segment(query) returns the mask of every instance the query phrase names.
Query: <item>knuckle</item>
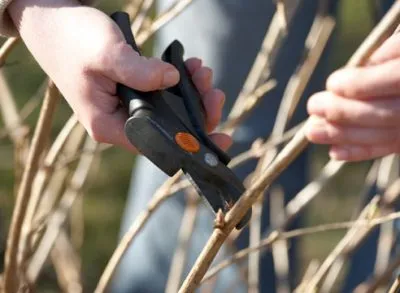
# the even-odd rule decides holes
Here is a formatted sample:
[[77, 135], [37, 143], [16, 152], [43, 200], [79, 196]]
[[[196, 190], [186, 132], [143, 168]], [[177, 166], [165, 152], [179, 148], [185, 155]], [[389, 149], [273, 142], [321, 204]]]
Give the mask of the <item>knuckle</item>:
[[336, 142], [340, 142], [344, 140], [345, 138], [345, 134], [343, 130], [339, 127], [335, 125], [329, 124], [327, 124], [326, 131], [327, 136], [329, 140]]
[[357, 86], [358, 85], [353, 85], [344, 89], [344, 95], [347, 97], [351, 98], [355, 98], [359, 97], [363, 95], [363, 90], [362, 88]]
[[119, 45], [117, 44], [113, 44], [111, 43], [112, 42], [105, 39], [100, 41], [93, 45], [91, 49], [90, 56], [90, 57], [86, 59], [92, 64], [96, 66], [96, 65], [109, 66], [112, 61], [113, 52], [114, 50], [118, 50]]
[[141, 56], [143, 64], [148, 64], [142, 72], [137, 72], [138, 78], [139, 76], [141, 80], [140, 85], [141, 90], [145, 91], [149, 91], [161, 88], [163, 83], [163, 77], [162, 72], [160, 66], [160, 61], [154, 58], [146, 59], [148, 58], [142, 57]]
[[377, 108], [375, 112], [381, 125], [394, 125], [398, 124], [399, 120], [399, 114], [395, 109], [385, 108]]
[[342, 121], [345, 119], [346, 115], [346, 114], [343, 108], [334, 101], [332, 101], [330, 107], [326, 110], [325, 115], [327, 120], [330, 121], [334, 122], [337, 121]]

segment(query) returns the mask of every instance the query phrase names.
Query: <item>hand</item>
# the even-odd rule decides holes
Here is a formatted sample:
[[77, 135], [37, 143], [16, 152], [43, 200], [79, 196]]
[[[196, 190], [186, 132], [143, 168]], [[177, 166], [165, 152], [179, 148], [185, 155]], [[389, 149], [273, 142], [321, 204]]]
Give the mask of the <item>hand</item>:
[[308, 111], [311, 116], [306, 128], [307, 138], [314, 143], [331, 145], [330, 152], [331, 157], [338, 160], [355, 161], [366, 160], [400, 152], [400, 33], [391, 37], [371, 56], [370, 61], [365, 67], [341, 69], [331, 75], [327, 82], [327, 90], [313, 95], [308, 102]]
[[[131, 151], [135, 151], [125, 136], [123, 129], [127, 116], [126, 109], [118, 108], [119, 100], [116, 94], [116, 86], [118, 82], [135, 89], [143, 91], [148, 91], [166, 88], [175, 85], [179, 79], [179, 73], [173, 66], [158, 59], [141, 57], [125, 41], [117, 25], [106, 15], [97, 9], [82, 6], [75, 0], [13, 0], [8, 9], [10, 14], [28, 48], [44, 70], [55, 83], [91, 137], [97, 141], [122, 146]], [[222, 91], [212, 88], [212, 72], [208, 67], [203, 67], [199, 59], [193, 58], [187, 60], [186, 64], [194, 82], [201, 94], [207, 115], [207, 129], [211, 132], [219, 122], [225, 97]], [[223, 134], [211, 134], [212, 139], [221, 147], [225, 149], [230, 145], [231, 141], [229, 137]]]

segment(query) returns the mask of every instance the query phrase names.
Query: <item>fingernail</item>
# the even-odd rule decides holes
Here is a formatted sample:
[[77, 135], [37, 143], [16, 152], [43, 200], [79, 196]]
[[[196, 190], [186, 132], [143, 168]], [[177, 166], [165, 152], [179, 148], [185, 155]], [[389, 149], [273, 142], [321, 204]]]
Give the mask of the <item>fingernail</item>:
[[167, 88], [172, 86], [176, 84], [179, 80], [179, 72], [174, 68], [170, 68], [164, 73], [162, 85], [163, 88]]
[[330, 157], [335, 160], [341, 161], [346, 160], [349, 158], [350, 154], [349, 150], [348, 150], [345, 148], [331, 148], [331, 149], [329, 152]]
[[322, 143], [322, 142], [326, 141], [327, 137], [327, 133], [325, 127], [324, 127], [320, 125], [316, 125], [318, 126], [313, 126], [309, 131], [309, 136], [314, 140]]
[[312, 141], [316, 143], [324, 143], [327, 139], [327, 135], [325, 121], [322, 119], [318, 117], [313, 115], [308, 120], [306, 124], [306, 128], [305, 129], [307, 137]]
[[323, 114], [324, 110], [324, 103], [323, 105], [324, 99], [320, 97], [321, 94], [317, 95], [319, 96], [315, 95], [313, 96], [309, 99], [307, 107], [310, 114], [321, 115]]
[[327, 80], [327, 84], [326, 85], [328, 90], [333, 91], [339, 94], [343, 94], [342, 93], [343, 84], [347, 84], [349, 80], [350, 76], [348, 70], [346, 69], [341, 69], [336, 71], [329, 76]]

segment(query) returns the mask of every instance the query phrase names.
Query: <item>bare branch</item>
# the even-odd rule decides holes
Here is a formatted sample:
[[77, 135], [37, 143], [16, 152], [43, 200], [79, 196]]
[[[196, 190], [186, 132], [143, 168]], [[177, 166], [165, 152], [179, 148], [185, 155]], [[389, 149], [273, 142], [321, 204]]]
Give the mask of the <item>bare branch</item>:
[[101, 293], [105, 292], [118, 264], [131, 243], [138, 234], [143, 228], [146, 223], [151, 216], [163, 202], [173, 195], [169, 191], [181, 176], [183, 172], [177, 172], [173, 177], [169, 178], [164, 183], [157, 191], [154, 195], [146, 210], [140, 213], [133, 223], [130, 228], [123, 237], [108, 263], [105, 269], [95, 290], [95, 293]]
[[26, 166], [23, 175], [20, 187], [18, 193], [14, 210], [11, 222], [9, 236], [7, 242], [7, 246], [5, 260], [4, 287], [6, 292], [12, 293], [17, 291], [20, 285], [21, 279], [21, 274], [17, 262], [17, 257], [20, 238], [23, 221], [31, 193], [31, 189], [34, 177], [38, 168], [40, 157], [50, 132], [52, 118], [59, 98], [59, 94], [58, 90], [54, 84], [50, 82], [44, 99], [42, 108], [32, 141], [32, 145], [30, 148]]
[[58, 207], [51, 216], [49, 220], [44, 234], [39, 245], [31, 259], [28, 265], [27, 272], [27, 278], [33, 284], [36, 280], [58, 236], [61, 228], [67, 217], [68, 213], [76, 198], [79, 194], [86, 180], [96, 153], [96, 151], [98, 144], [94, 142], [89, 138], [86, 139], [86, 147], [92, 151], [87, 153], [82, 156], [76, 169], [63, 195]]
[[141, 45], [151, 37], [154, 33], [179, 14], [190, 4], [191, 4], [193, 0], [177, 0], [168, 10], [156, 18], [152, 24], [149, 29], [143, 31], [138, 34], [137, 38], [136, 38], [139, 46]]
[[[215, 229], [181, 288], [179, 292], [192, 292], [199, 284], [219, 249], [229, 234], [255, 201], [259, 193], [270, 185], [275, 178], [297, 157], [308, 144], [303, 130], [301, 129], [276, 158], [265, 172], [244, 194], [240, 199], [227, 214], [225, 218], [226, 221], [224, 229]], [[400, 20], [400, 2], [396, 2], [382, 22], [380, 22], [373, 32], [372, 37], [367, 38], [367, 45], [362, 46], [356, 53], [356, 58], [351, 59], [348, 66], [353, 66], [362, 65], [365, 60], [370, 56], [376, 47], [384, 41], [382, 34], [386, 36], [389, 32], [393, 32], [395, 24]], [[387, 20], [390, 16], [390, 21]]]
[[193, 189], [188, 192], [187, 205], [182, 218], [181, 225], [178, 238], [178, 244], [171, 263], [170, 267], [170, 271], [167, 283], [165, 293], [175, 293], [179, 288], [184, 270], [187, 263], [187, 258], [191, 236], [195, 226], [199, 202], [198, 198]]

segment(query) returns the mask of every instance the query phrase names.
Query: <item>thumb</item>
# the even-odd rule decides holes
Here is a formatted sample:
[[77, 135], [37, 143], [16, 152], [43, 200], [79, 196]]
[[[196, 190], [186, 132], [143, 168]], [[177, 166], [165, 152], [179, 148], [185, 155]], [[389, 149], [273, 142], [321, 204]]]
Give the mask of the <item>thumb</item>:
[[179, 73], [175, 67], [168, 63], [156, 58], [148, 58], [141, 56], [127, 44], [123, 43], [112, 46], [111, 52], [107, 52], [106, 56], [102, 58], [101, 71], [108, 77], [117, 82], [137, 90], [144, 91], [151, 91], [170, 87], [176, 84], [179, 80]]

